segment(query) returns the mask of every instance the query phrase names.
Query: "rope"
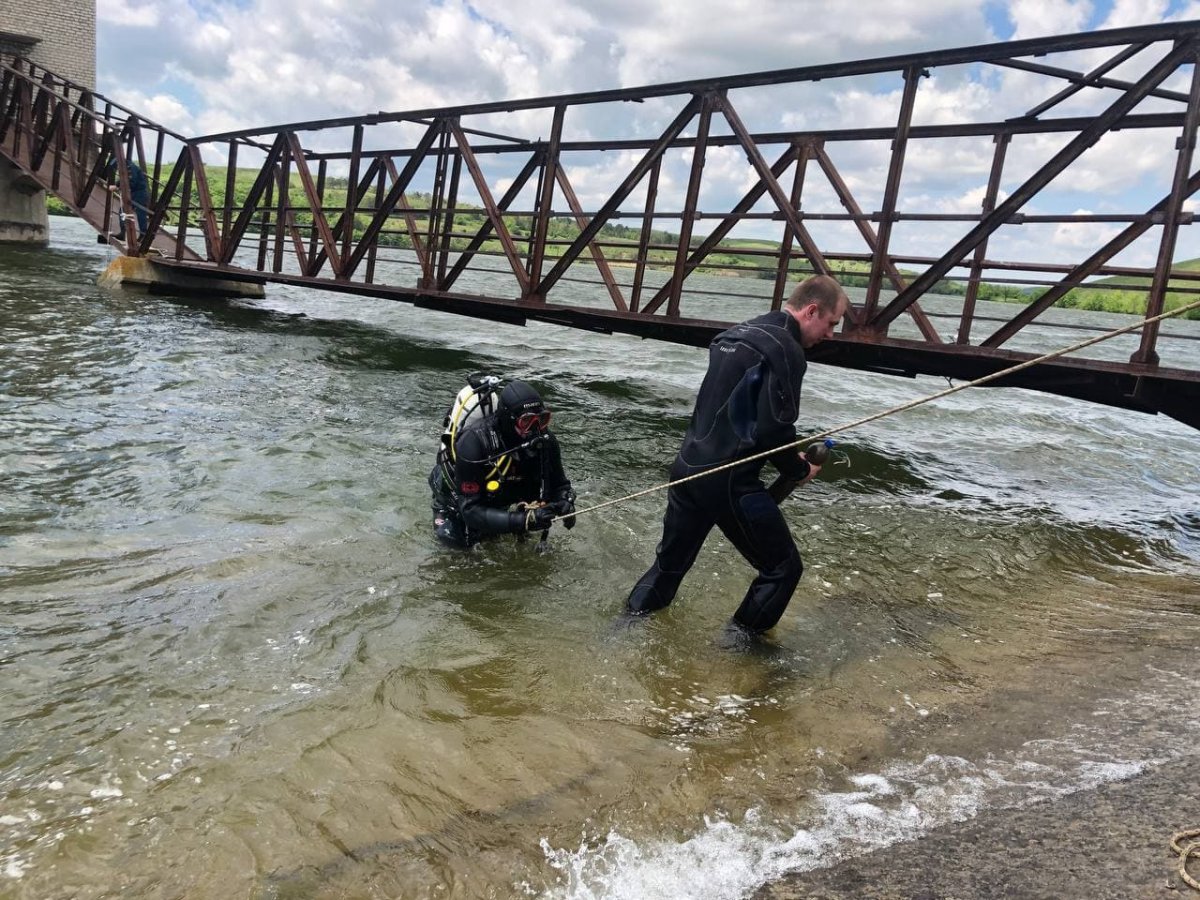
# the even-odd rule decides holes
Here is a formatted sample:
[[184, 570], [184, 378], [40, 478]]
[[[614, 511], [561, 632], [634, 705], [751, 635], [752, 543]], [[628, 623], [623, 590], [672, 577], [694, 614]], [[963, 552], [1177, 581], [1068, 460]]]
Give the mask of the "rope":
[[[571, 516], [584, 515], [655, 492], [775, 455], [781, 451], [798, 447], [916, 407], [945, 397], [963, 390], [990, 382], [1123, 334], [1140, 329], [1147, 325], [1200, 308], [1200, 299], [1191, 303], [1117, 329], [968, 382], [962, 383], [939, 392], [862, 418], [760, 453], [739, 459], [708, 470], [673, 481], [662, 483], [628, 495], [574, 511]], [[1200, 846], [1196, 849], [1200, 856]]]
[[1181, 845], [1181, 841], [1186, 838], [1195, 838], [1200, 837], [1200, 828], [1177, 832], [1171, 839], [1171, 849], [1179, 856], [1178, 873], [1183, 881], [1196, 890], [1200, 890], [1200, 883], [1187, 872], [1187, 862], [1190, 857], [1200, 858], [1200, 840], [1191, 842], [1185, 845]]

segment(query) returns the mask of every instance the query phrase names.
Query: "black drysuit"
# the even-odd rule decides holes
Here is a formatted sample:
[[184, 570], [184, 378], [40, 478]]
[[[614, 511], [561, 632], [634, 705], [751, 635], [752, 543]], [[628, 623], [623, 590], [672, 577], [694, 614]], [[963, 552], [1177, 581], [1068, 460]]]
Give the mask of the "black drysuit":
[[[663, 534], [654, 563], [636, 584], [627, 600], [629, 611], [640, 615], [669, 605], [714, 524], [758, 571], [733, 619], [750, 631], [766, 631], [779, 621], [803, 572], [802, 560], [778, 505], [768, 494], [759, 476], [766, 459], [760, 459], [669, 489]], [[670, 475], [672, 481], [793, 442], [805, 362], [798, 322], [785, 311], [775, 311], [737, 325], [718, 335], [711, 344], [708, 369], [698, 394], [693, 415]], [[803, 480], [810, 467], [794, 448], [769, 457], [771, 462], [786, 476]]]
[[470, 546], [491, 535], [526, 531], [526, 513], [508, 509], [516, 503], [555, 502], [572, 498], [571, 485], [564, 472], [559, 445], [553, 433], [547, 431], [525, 446], [512, 449], [502, 439], [497, 416], [493, 414], [470, 426], [457, 437], [454, 463], [447, 464], [445, 447], [440, 451], [439, 458], [430, 475], [435, 532], [440, 539], [455, 546]]

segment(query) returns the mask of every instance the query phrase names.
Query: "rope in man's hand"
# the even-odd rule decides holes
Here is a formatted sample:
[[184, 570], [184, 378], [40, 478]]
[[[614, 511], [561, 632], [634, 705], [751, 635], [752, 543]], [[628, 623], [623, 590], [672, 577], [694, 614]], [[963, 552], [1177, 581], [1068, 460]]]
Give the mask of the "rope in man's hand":
[[1120, 335], [1136, 331], [1147, 325], [1200, 309], [1200, 299], [1152, 317], [1142, 319], [1099, 335], [1025, 361], [970, 381], [951, 386], [946, 389], [789, 443], [672, 481], [663, 483], [614, 499], [573, 511], [570, 516], [580, 516], [701, 478], [707, 477], [732, 468], [770, 457], [780, 452], [825, 439], [831, 436], [948, 396], [969, 388], [989, 383], [1032, 367], [1058, 358]]

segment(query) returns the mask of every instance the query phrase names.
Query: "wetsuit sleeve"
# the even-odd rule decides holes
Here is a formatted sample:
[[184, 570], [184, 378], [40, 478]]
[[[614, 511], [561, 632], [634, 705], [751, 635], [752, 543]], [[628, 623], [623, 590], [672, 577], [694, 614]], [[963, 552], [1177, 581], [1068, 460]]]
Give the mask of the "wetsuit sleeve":
[[780, 473], [791, 479], [802, 480], [808, 476], [811, 466], [799, 453], [795, 447], [768, 458]]
[[518, 512], [510, 512], [505, 508], [491, 506], [486, 503], [486, 480], [489, 463], [484, 460], [483, 448], [478, 446], [465, 435], [459, 442], [455, 489], [460, 516], [468, 528], [480, 534], [495, 534], [525, 532], [526, 515]]

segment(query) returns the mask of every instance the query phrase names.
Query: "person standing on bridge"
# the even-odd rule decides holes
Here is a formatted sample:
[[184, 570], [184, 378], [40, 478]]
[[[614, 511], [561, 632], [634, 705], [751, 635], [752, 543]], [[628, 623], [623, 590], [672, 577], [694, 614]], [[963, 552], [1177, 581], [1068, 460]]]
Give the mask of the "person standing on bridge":
[[442, 446], [430, 475], [434, 532], [441, 542], [464, 549], [497, 534], [541, 532], [544, 540], [556, 516], [568, 530], [574, 527], [575, 494], [564, 471], [558, 441], [549, 428], [551, 414], [538, 393], [527, 383], [515, 379], [499, 390], [499, 378], [472, 374], [445, 418]]
[[[834, 278], [818, 274], [805, 280], [792, 292], [784, 307], [721, 332], [710, 345], [709, 363], [682, 446], [669, 473], [674, 481], [797, 441], [795, 428], [806, 361], [804, 350], [832, 336], [850, 302]], [[733, 617], [733, 624], [745, 632], [760, 633], [772, 628], [781, 617], [803, 573], [802, 560], [781, 511], [759, 478], [766, 459], [759, 459], [669, 489], [662, 538], [653, 564], [636, 584], [627, 599], [627, 611], [642, 616], [669, 605], [714, 524], [759, 572]], [[768, 458], [783, 475], [802, 484], [814, 478], [821, 468], [791, 448]]]
[[[148, 225], [150, 198], [148, 181], [143, 169], [130, 159], [127, 164], [131, 203], [138, 228], [138, 237], [144, 234]], [[110, 185], [110, 190], [119, 193], [120, 182], [116, 161], [112, 160], [105, 170], [105, 179]], [[124, 210], [118, 210], [120, 236], [124, 240]]]

